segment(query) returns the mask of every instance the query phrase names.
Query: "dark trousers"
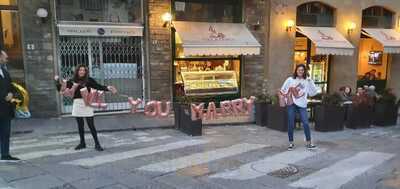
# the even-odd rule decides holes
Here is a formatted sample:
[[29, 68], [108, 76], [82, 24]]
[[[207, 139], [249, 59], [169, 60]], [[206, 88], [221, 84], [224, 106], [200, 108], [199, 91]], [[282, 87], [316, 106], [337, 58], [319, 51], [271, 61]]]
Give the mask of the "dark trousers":
[[[94, 117], [86, 117], [86, 121], [87, 123], [94, 140], [95, 144], [96, 145], [100, 145], [99, 142], [97, 135], [97, 132], [94, 123]], [[82, 117], [76, 117], [76, 119], [78, 126], [79, 134], [80, 138], [80, 142], [81, 144], [85, 144], [84, 124], [84, 118]]]
[[4, 118], [0, 118], [0, 138], [1, 152], [1, 156], [4, 157], [9, 155], [10, 138], [11, 126], [11, 119]]

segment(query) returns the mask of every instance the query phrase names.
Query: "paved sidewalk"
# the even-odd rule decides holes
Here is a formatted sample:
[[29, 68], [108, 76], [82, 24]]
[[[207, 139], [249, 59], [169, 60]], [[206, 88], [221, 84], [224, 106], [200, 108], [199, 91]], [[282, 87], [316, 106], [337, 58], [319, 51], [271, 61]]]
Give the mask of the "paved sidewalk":
[[[144, 129], [166, 128], [170, 128], [174, 127], [174, 120], [172, 116], [165, 118], [153, 118], [145, 116], [142, 114], [117, 114], [113, 115], [108, 115], [96, 116], [95, 121], [96, 129], [100, 132], [109, 132], [129, 130]], [[24, 119], [17, 119], [13, 120], [12, 125], [12, 132], [14, 135], [25, 134], [52, 135], [60, 134], [77, 133], [77, 125], [74, 117], [61, 117], [59, 118], [40, 118]], [[88, 132], [88, 128], [85, 125], [85, 127]]]

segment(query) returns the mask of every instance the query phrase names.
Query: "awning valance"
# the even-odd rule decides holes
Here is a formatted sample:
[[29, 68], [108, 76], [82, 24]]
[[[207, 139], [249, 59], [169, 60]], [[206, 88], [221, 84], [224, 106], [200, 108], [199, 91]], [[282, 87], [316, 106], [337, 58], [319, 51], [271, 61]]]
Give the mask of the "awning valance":
[[256, 55], [260, 54], [260, 48], [261, 46], [253, 36], [244, 24], [230, 23], [218, 23], [196, 22], [190, 22], [176, 21], [173, 23], [177, 33], [177, 43], [181, 43], [183, 50], [183, 54], [186, 56], [202, 56], [225, 55]]
[[400, 53], [400, 33], [396, 31], [393, 29], [370, 28], [363, 28], [363, 33], [368, 36], [376, 40], [382, 44], [384, 48], [384, 52], [387, 53]]
[[304, 27], [298, 26], [297, 31], [308, 37], [315, 45], [316, 49], [316, 54], [321, 55], [347, 55], [351, 56], [354, 52], [354, 46], [341, 35], [335, 28], [331, 27]]

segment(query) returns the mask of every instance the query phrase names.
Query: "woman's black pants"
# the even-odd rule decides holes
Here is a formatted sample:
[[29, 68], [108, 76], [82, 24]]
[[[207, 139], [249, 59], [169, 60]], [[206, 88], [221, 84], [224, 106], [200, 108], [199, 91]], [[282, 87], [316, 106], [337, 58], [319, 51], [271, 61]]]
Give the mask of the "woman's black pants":
[[[97, 133], [96, 129], [94, 125], [94, 117], [85, 117], [87, 124], [93, 137], [95, 144], [96, 145], [100, 145], [99, 141], [98, 140]], [[79, 134], [80, 138], [80, 142], [81, 144], [85, 144], [85, 140], [84, 125], [84, 117], [76, 117], [76, 119], [78, 126]]]

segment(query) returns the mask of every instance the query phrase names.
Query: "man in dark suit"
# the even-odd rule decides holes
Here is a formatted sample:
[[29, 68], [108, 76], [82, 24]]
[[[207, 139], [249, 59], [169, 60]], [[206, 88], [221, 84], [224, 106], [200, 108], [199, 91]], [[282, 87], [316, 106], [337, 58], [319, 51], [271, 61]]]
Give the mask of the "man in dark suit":
[[14, 106], [11, 102], [13, 97], [13, 93], [14, 89], [11, 83], [11, 78], [8, 72], [5, 67], [8, 57], [6, 53], [2, 50], [0, 50], [0, 134], [1, 156], [1, 160], [9, 160], [14, 161], [19, 159], [11, 156], [9, 153], [11, 125], [11, 121], [14, 116]]

